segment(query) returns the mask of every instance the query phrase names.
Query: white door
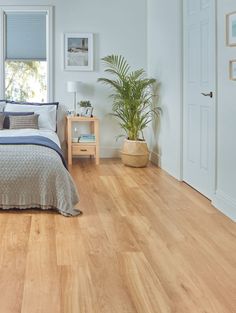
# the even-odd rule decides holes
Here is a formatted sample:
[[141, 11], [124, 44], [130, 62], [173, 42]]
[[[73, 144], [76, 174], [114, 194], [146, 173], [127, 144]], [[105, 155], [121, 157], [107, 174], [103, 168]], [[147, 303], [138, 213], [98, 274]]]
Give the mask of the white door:
[[215, 166], [215, 105], [216, 65], [216, 37], [215, 14], [215, 0], [184, 0], [184, 108], [183, 112], [184, 116], [183, 139], [183, 180], [207, 197], [212, 198], [214, 188]]

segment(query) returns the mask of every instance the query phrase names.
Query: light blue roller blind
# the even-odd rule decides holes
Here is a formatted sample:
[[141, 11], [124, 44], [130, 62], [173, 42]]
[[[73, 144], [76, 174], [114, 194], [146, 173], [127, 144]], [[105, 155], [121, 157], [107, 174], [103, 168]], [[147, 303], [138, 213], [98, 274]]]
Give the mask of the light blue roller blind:
[[6, 59], [11, 60], [46, 60], [46, 12], [19, 12], [15, 13], [11, 12], [6, 12]]

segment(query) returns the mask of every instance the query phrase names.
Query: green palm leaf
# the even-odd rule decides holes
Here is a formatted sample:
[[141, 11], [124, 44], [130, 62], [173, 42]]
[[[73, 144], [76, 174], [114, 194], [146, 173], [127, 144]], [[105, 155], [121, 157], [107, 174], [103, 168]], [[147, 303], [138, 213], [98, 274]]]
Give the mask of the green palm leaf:
[[151, 90], [156, 81], [157, 80], [147, 78], [144, 69], [139, 69], [134, 71], [130, 71], [130, 67], [127, 61], [123, 56], [115, 55], [110, 55], [103, 58], [102, 60], [105, 66], [105, 72], [114, 77], [113, 79], [105, 78], [99, 78], [98, 81], [110, 87], [114, 91], [111, 95], [113, 102], [113, 113], [112, 115], [119, 119], [121, 128], [125, 131], [130, 140], [138, 140], [143, 131], [147, 126], [160, 112], [160, 108], [158, 107], [152, 108], [152, 100], [153, 96]]

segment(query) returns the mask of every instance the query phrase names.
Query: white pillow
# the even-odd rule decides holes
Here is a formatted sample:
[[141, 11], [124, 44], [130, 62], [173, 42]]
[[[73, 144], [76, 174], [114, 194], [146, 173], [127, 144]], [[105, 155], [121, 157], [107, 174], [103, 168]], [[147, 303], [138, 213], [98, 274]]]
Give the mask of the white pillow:
[[57, 109], [56, 105], [40, 105], [42, 106], [34, 105], [30, 105], [16, 104], [8, 103], [5, 108], [5, 111], [10, 112], [34, 112], [34, 113], [39, 115], [39, 129], [46, 129], [54, 131], [56, 131], [56, 115]]

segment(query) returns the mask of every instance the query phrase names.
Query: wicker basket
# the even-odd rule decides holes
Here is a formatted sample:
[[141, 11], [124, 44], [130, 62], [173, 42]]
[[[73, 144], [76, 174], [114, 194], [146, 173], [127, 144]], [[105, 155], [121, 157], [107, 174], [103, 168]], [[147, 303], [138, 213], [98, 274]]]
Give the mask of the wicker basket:
[[144, 141], [134, 141], [128, 140], [126, 139], [124, 143], [123, 149], [121, 153], [121, 157], [123, 164], [128, 166], [135, 167], [146, 167], [149, 161], [149, 153], [147, 145], [148, 144]]

